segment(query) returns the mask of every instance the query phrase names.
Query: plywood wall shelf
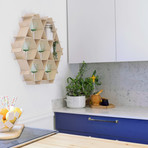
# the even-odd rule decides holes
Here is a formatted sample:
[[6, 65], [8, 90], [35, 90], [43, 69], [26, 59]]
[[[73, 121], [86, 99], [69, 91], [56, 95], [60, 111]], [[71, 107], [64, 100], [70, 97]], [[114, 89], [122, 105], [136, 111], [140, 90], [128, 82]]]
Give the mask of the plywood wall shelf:
[[[53, 83], [56, 75], [57, 74], [57, 70], [60, 60], [62, 54], [63, 54], [59, 39], [56, 30], [54, 23], [52, 19], [52, 18], [45, 17], [41, 18], [39, 14], [28, 14], [24, 16], [23, 15], [22, 20], [19, 24], [20, 28], [17, 35], [14, 37], [15, 39], [14, 43], [12, 45], [12, 51], [14, 54], [17, 60], [20, 67], [21, 73], [23, 75], [24, 81], [28, 84], [34, 85], [35, 84], [42, 84]], [[53, 38], [49, 39], [46, 29], [46, 24], [50, 24], [52, 26], [51, 31], [53, 34]], [[53, 54], [53, 44], [56, 40], [57, 41], [56, 48], [57, 57], [55, 58]]]
[[50, 70], [52, 71], [48, 73], [44, 72], [44, 75], [43, 80], [54, 80], [55, 78], [55, 74], [56, 76], [57, 70], [56, 69], [52, 69], [54, 70]]

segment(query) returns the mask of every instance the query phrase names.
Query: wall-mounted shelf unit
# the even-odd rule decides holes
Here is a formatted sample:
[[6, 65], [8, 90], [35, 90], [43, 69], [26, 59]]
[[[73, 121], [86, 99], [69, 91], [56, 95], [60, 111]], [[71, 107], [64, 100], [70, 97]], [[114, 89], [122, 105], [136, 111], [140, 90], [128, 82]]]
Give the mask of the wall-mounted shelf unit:
[[[20, 28], [18, 33], [13, 44], [12, 45], [12, 52], [13, 52], [20, 67], [23, 77], [27, 84], [36, 84], [49, 83], [53, 83], [57, 72], [57, 70], [62, 53], [63, 54], [59, 39], [56, 30], [54, 23], [52, 19], [47, 17], [41, 18], [39, 14], [29, 14], [22, 17], [22, 21], [20, 23]], [[54, 46], [53, 48], [53, 46], [56, 41], [56, 47]], [[54, 51], [52, 50], [55, 49]]]

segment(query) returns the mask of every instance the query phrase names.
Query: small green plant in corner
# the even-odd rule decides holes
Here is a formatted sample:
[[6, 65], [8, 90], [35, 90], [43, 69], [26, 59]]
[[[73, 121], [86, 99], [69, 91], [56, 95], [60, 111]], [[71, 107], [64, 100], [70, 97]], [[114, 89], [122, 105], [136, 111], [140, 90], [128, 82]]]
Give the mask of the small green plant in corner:
[[53, 44], [53, 55], [55, 59], [59, 58], [57, 56], [56, 46], [58, 43], [58, 41], [54, 41]]
[[[68, 85], [66, 86], [67, 96], [86, 96], [86, 98], [91, 96], [94, 93], [95, 85], [101, 85], [100, 79], [98, 75], [96, 75], [96, 71], [95, 69], [90, 77], [88, 77], [84, 78], [84, 74], [86, 71], [87, 64], [84, 62], [83, 62], [76, 77], [75, 78], [69, 77], [67, 79], [67, 83]], [[95, 78], [94, 82], [92, 78], [93, 75]]]

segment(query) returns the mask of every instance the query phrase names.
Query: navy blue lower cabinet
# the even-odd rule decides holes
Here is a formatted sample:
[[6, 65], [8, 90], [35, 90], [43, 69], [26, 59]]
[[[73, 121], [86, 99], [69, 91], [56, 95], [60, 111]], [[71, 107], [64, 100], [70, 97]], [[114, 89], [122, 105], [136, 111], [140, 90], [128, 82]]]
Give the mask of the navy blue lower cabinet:
[[105, 117], [100, 116], [82, 115], [78, 114], [62, 113], [55, 112], [55, 116], [56, 130], [60, 131], [58, 132], [73, 134], [89, 136], [95, 137], [102, 138], [117, 140], [132, 142], [147, 144], [148, 144], [148, 122], [147, 120], [129, 119], [125, 118]]

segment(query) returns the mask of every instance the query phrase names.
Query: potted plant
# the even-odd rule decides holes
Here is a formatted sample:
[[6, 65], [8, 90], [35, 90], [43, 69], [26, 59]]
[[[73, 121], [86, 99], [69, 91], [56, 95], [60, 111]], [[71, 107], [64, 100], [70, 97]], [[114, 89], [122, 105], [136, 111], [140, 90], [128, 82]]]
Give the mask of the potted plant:
[[[95, 94], [94, 89], [95, 91], [95, 85], [101, 85], [101, 83], [99, 79], [99, 78], [98, 74], [96, 77], [96, 70], [94, 70], [93, 74], [89, 77], [84, 78], [84, 74], [86, 70], [87, 64], [84, 62], [83, 62], [77, 75], [75, 78], [69, 77], [67, 79], [67, 83], [68, 85], [66, 86], [67, 96], [66, 103], [67, 101], [67, 107], [72, 108], [81, 108], [85, 107], [86, 102], [86, 98], [90, 97], [94, 92]], [[92, 76], [95, 77], [95, 80], [92, 79]]]

